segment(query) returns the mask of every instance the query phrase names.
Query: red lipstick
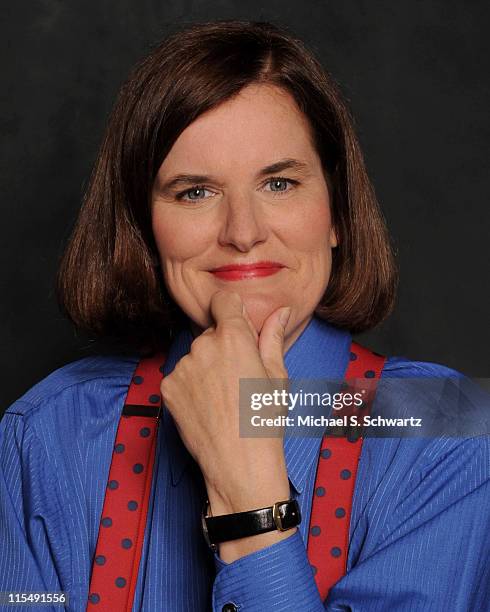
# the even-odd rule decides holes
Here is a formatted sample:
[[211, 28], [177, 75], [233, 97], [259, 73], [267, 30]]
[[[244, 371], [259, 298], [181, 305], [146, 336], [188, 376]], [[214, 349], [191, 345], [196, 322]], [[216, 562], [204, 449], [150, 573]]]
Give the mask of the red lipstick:
[[271, 261], [261, 261], [248, 264], [231, 264], [215, 268], [209, 271], [217, 277], [224, 280], [240, 280], [268, 276], [277, 273], [280, 269], [284, 267], [283, 264]]

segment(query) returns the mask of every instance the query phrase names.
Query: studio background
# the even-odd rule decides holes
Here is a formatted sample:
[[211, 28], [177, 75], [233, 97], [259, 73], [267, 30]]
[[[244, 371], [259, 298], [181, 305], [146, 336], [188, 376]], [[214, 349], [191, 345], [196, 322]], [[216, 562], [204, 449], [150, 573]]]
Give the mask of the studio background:
[[367, 166], [396, 247], [401, 277], [396, 311], [380, 328], [356, 338], [379, 352], [446, 364], [474, 377], [489, 377], [488, 270], [490, 105], [489, 6], [487, 2], [419, 1], [323, 1], [253, 0], [130, 2], [44, 0], [13, 3], [3, 9], [2, 44], [1, 146], [4, 159], [1, 172], [1, 276], [2, 376], [0, 414], [33, 384], [61, 365], [100, 351], [98, 347], [76, 332], [58, 311], [54, 294], [54, 280], [59, 258], [74, 223], [112, 104], [131, 67], [151, 46], [183, 24], [225, 18], [269, 20], [289, 28], [307, 43], [338, 82], [354, 115]]

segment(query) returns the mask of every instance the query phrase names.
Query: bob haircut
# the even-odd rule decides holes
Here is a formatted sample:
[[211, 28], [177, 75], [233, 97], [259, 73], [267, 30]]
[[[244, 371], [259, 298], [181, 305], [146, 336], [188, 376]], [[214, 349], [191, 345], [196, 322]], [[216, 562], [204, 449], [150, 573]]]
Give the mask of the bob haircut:
[[250, 83], [261, 83], [277, 86], [290, 93], [310, 123], [314, 144], [322, 163], [332, 202], [332, 218], [340, 243], [333, 251], [332, 271], [327, 290], [315, 311], [318, 316], [354, 333], [370, 329], [389, 315], [394, 303], [397, 276], [393, 253], [384, 221], [368, 176], [349, 112], [333, 79], [301, 42], [286, 31], [270, 23], [233, 21], [219, 21], [191, 26], [167, 38], [134, 68], [120, 91], [112, 111], [76, 224], [59, 266], [56, 288], [61, 311], [79, 328], [131, 350], [150, 352], [163, 347], [172, 338], [172, 329], [185, 322], [185, 316], [166, 289], [159, 264], [159, 258], [151, 227], [151, 196], [154, 179], [164, 159], [183, 130], [202, 114], [230, 99]]

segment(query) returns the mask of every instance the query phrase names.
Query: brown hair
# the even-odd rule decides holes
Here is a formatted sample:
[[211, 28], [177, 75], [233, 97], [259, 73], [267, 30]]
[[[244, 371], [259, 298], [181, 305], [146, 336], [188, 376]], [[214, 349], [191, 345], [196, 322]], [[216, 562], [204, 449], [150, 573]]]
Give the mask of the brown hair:
[[249, 84], [259, 82], [277, 85], [290, 93], [311, 124], [316, 147], [332, 190], [332, 216], [340, 244], [333, 252], [332, 272], [327, 290], [315, 313], [335, 325], [357, 332], [369, 329], [385, 318], [393, 307], [396, 284], [394, 259], [387, 231], [363, 159], [350, 115], [334, 81], [302, 43], [285, 31], [269, 23], [223, 21], [195, 25], [170, 36], [136, 66], [121, 89], [112, 112], [76, 225], [61, 262], [57, 279], [57, 293], [60, 307], [76, 326], [99, 337], [115, 339], [127, 347], [144, 351], [162, 347], [170, 338], [172, 328], [183, 323], [186, 317], [166, 290], [158, 264], [158, 255], [151, 228], [150, 200], [153, 182], [160, 166], [181, 132], [204, 112], [229, 99]]

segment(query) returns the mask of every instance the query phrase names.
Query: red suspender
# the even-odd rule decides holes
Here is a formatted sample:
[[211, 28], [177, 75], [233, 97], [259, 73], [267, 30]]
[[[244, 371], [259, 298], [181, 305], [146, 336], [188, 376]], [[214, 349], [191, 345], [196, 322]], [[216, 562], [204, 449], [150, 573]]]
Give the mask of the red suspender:
[[[87, 610], [131, 612], [133, 603], [142, 551], [153, 472], [158, 426], [161, 410], [160, 382], [163, 376], [164, 354], [158, 354], [153, 357], [141, 360], [132, 379], [118, 426], [103, 507], [91, 575]], [[308, 555], [322, 599], [326, 599], [329, 589], [345, 574], [347, 556], [351, 508], [358, 461], [361, 453], [362, 437], [352, 442], [343, 437], [323, 437], [318, 463], [308, 541]], [[351, 357], [345, 378], [379, 378], [385, 359], [352, 342]]]
[[144, 536], [151, 485], [157, 437], [157, 431], [161, 408], [160, 383], [162, 379], [164, 356], [160, 354], [148, 359], [141, 360], [133, 376], [119, 423], [112, 458], [101, 518], [91, 577], [87, 609], [108, 612], [131, 612], [133, 603]]
[[[346, 573], [346, 568], [349, 538], [349, 529], [354, 488], [362, 445], [362, 437], [353, 438], [324, 436], [319, 455], [311, 513], [308, 540], [308, 556], [322, 600], [325, 600], [331, 587]], [[349, 364], [345, 376], [346, 381], [352, 380], [352, 387], [355, 391], [355, 379], [379, 379], [386, 358], [376, 354], [352, 341]], [[370, 405], [374, 397], [374, 385], [366, 385], [370, 389], [364, 397], [364, 408], [359, 416], [369, 413]]]

